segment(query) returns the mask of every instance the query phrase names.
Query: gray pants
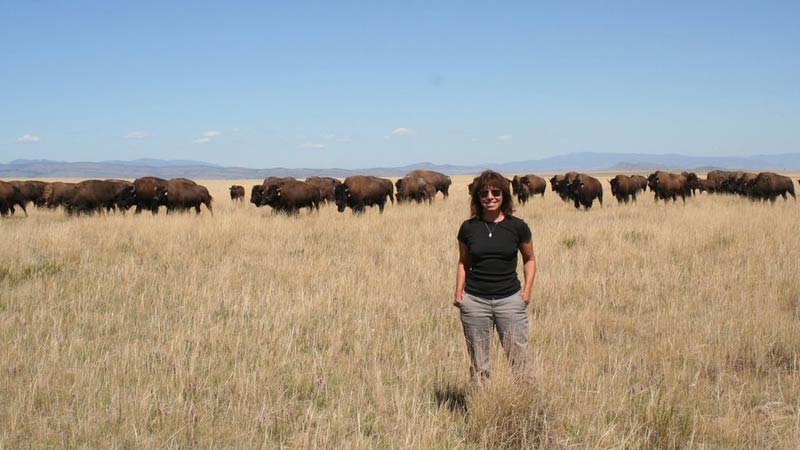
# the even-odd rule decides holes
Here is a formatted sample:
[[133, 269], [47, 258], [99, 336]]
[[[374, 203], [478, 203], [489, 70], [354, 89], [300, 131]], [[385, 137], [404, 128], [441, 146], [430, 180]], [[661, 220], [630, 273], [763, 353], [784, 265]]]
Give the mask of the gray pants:
[[470, 360], [470, 366], [471, 384], [480, 386], [488, 381], [490, 373], [490, 352], [493, 335], [493, 329], [496, 327], [504, 350], [511, 363], [512, 371], [516, 376], [524, 376], [527, 360], [528, 328], [527, 306], [518, 293], [509, 297], [491, 300], [478, 297], [465, 293], [460, 308], [460, 314]]

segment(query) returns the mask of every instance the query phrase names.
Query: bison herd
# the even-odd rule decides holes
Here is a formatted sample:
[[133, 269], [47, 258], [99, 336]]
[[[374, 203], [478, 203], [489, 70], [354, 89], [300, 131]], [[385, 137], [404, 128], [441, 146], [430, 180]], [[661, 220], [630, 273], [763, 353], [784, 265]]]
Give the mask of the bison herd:
[[[155, 215], [163, 205], [168, 212], [195, 210], [198, 215], [203, 204], [213, 215], [211, 195], [206, 187], [186, 178], [163, 179], [155, 177], [141, 177], [132, 182], [117, 179], [89, 180], [76, 183], [29, 181], [0, 181], [0, 215], [15, 214], [15, 207], [19, 207], [27, 216], [27, 204], [50, 209], [61, 207], [70, 215], [135, 208], [135, 214], [145, 209]], [[377, 206], [382, 213], [387, 202], [431, 202], [439, 191], [447, 199], [451, 178], [435, 171], [415, 170], [394, 182], [386, 178], [358, 175], [348, 177], [343, 181], [327, 177], [309, 177], [302, 181], [291, 177], [268, 177], [259, 185], [252, 186], [250, 201], [257, 207], [270, 206], [274, 212], [297, 215], [301, 209], [308, 208], [309, 212], [319, 210], [320, 204], [334, 203], [340, 213], [349, 208], [356, 214], [363, 213], [367, 207]], [[637, 196], [649, 190], [653, 193], [655, 201], [682, 200], [702, 192], [738, 195], [757, 201], [775, 202], [778, 197], [795, 196], [793, 181], [788, 177], [770, 172], [759, 173], [713, 170], [703, 179], [690, 172], [674, 173], [658, 170], [647, 177], [637, 175], [617, 175], [608, 181], [613, 196], [620, 203], [636, 202]], [[579, 172], [568, 172], [549, 178], [551, 190], [576, 208], [590, 209], [596, 201], [603, 205], [603, 185], [597, 178]], [[533, 195], [545, 195], [547, 180], [528, 173], [508, 180], [519, 203], [525, 205]], [[229, 188], [232, 201], [244, 201], [245, 190], [243, 186], [234, 185]], [[467, 187], [471, 193], [473, 182]]]

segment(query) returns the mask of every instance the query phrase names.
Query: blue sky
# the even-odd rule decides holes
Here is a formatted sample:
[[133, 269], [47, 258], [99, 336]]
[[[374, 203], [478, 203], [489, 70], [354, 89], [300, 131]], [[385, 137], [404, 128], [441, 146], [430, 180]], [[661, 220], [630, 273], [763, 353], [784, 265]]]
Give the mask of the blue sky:
[[362, 167], [403, 165], [418, 162], [473, 164], [534, 159], [580, 151], [736, 155], [800, 152], [800, 1], [720, 2], [399, 2], [383, 5], [378, 2], [105, 2], [23, 1], [2, 3], [0, 19], [0, 163], [19, 158], [76, 161], [149, 158], [197, 160], [248, 167]]

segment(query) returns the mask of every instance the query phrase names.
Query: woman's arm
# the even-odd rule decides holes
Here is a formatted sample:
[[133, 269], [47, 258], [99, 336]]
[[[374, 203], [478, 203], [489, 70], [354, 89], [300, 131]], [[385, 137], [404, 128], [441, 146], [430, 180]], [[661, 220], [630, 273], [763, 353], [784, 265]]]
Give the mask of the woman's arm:
[[530, 297], [531, 291], [534, 281], [536, 270], [536, 262], [532, 244], [532, 240], [520, 244], [519, 249], [522, 255], [524, 278], [524, 285], [520, 295], [527, 305], [530, 301]]
[[459, 241], [459, 257], [457, 267], [457, 272], [456, 285], [453, 305], [458, 307], [462, 302], [466, 279], [466, 269], [469, 265], [469, 251], [467, 245]]

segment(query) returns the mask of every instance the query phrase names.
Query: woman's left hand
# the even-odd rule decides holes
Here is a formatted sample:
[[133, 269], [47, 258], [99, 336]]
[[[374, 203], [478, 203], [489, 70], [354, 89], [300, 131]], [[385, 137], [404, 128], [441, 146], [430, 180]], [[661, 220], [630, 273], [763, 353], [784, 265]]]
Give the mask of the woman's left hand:
[[524, 291], [520, 293], [521, 298], [522, 298], [526, 305], [528, 305], [530, 301], [530, 293], [528, 292], [524, 292]]

